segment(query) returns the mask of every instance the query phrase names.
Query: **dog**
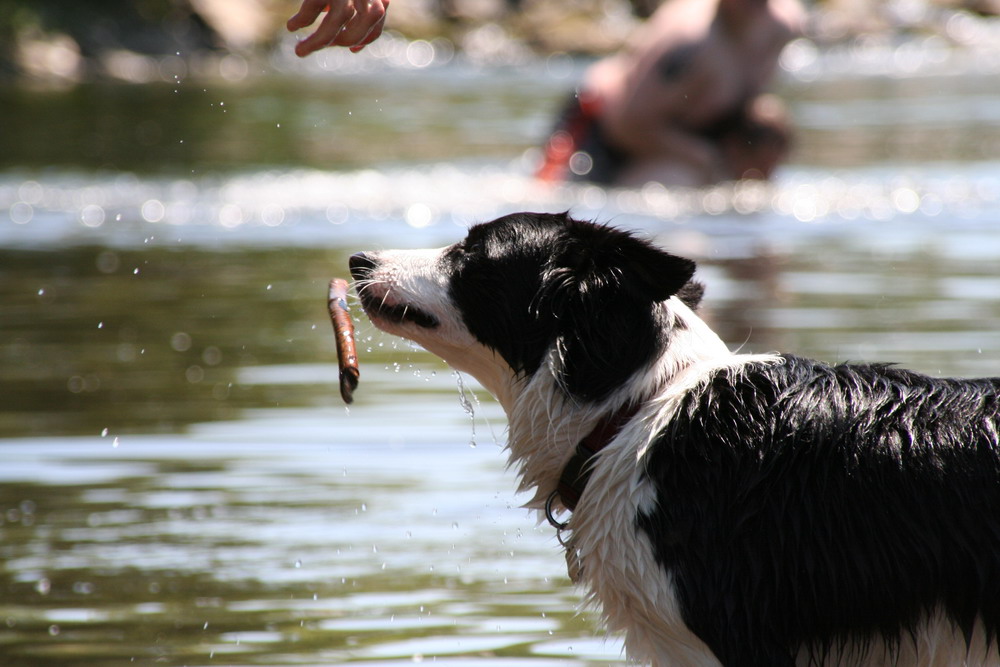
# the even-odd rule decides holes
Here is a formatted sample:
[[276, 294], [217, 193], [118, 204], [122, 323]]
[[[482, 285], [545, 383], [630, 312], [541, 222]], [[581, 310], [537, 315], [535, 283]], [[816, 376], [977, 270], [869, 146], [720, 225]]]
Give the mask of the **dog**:
[[623, 632], [629, 658], [657, 666], [952, 665], [1000, 664], [1000, 379], [937, 379], [884, 364], [830, 365], [786, 354], [734, 354], [696, 313], [704, 288], [693, 279], [695, 263], [659, 249], [637, 234], [559, 214], [517, 213], [471, 227], [465, 239], [444, 249], [362, 252], [348, 260], [361, 305], [376, 327], [416, 342], [458, 370], [472, 375], [500, 402], [508, 417], [508, 455], [531, 502], [557, 526], [571, 568], [612, 631]]

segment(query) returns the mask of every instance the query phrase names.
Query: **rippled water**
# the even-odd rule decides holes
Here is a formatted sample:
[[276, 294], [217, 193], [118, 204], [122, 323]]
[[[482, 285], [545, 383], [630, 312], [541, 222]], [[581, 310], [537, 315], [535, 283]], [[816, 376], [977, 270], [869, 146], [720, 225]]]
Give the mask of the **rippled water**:
[[1000, 116], [990, 95], [996, 70], [959, 68], [932, 43], [916, 73], [891, 52], [892, 65], [850, 69], [801, 49], [782, 86], [801, 126], [796, 158], [775, 183], [690, 191], [543, 187], [529, 180], [532, 149], [579, 64], [550, 62], [514, 69], [435, 69], [283, 78], [200, 85], [94, 86], [65, 91], [2, 90], [0, 202], [0, 663], [7, 665], [329, 665], [363, 660], [370, 664], [599, 665], [622, 662], [618, 639], [602, 640], [597, 619], [579, 607], [554, 535], [522, 509], [503, 455], [504, 417], [483, 391], [410, 344], [382, 335], [360, 320], [362, 380], [350, 410], [340, 404], [325, 297], [328, 278], [345, 274], [348, 254], [368, 247], [441, 245], [458, 239], [468, 223], [518, 209], [565, 210], [632, 228], [699, 262], [708, 289], [705, 316], [734, 348], [789, 351], [835, 361], [891, 360], [932, 374], [1000, 375], [1000, 210]]

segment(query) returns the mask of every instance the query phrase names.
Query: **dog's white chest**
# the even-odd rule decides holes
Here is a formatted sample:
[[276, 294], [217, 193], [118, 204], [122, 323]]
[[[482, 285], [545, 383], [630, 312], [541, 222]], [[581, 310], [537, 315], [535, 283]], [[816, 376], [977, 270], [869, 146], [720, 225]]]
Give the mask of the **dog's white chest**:
[[634, 440], [624, 437], [603, 452], [572, 520], [573, 531], [567, 558], [572, 579], [575, 570], [581, 583], [589, 589], [589, 602], [600, 606], [610, 631], [625, 633], [627, 651], [630, 657], [653, 665], [671, 665], [697, 667], [716, 666], [720, 664], [710, 649], [684, 624], [671, 575], [657, 563], [649, 539], [638, 527], [636, 520], [638, 513], [651, 508], [656, 502], [654, 487], [640, 473]]

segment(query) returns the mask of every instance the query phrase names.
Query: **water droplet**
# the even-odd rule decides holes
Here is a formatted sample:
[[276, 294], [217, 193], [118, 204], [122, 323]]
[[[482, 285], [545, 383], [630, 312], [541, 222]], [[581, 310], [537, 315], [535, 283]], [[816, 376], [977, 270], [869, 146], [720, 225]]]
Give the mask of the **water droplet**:
[[472, 428], [472, 432], [470, 440], [470, 447], [475, 449], [476, 445], [475, 412], [472, 402], [475, 398], [473, 393], [466, 388], [461, 373], [455, 372], [454, 374], [456, 378], [459, 392], [459, 398], [460, 404], [465, 412], [469, 415]]
[[113, 439], [112, 446], [114, 448], [118, 448], [120, 444], [119, 436], [118, 438], [117, 436]]
[[109, 432], [109, 429], [107, 428], [103, 428], [101, 432], [101, 436], [102, 438], [107, 436]]
[[91, 228], [98, 228], [104, 224], [106, 215], [104, 209], [100, 206], [93, 204], [85, 206], [81, 211], [80, 216], [81, 223]]
[[298, 559], [297, 559], [294, 564], [294, 567], [297, 568], [297, 569], [302, 567], [302, 561]]
[[185, 332], [177, 332], [171, 337], [170, 344], [172, 349], [178, 352], [184, 352], [190, 349], [192, 345], [192, 337]]
[[31, 221], [34, 211], [31, 205], [23, 201], [19, 201], [12, 205], [8, 212], [11, 220], [16, 224], [23, 225]]

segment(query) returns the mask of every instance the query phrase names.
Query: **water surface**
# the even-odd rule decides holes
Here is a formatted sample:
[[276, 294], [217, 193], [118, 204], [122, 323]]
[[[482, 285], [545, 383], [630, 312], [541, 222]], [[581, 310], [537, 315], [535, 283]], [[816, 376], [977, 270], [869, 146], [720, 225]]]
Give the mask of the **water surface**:
[[423, 661], [451, 665], [602, 665], [622, 663], [619, 639], [602, 640], [596, 617], [580, 605], [552, 531], [521, 508], [514, 475], [504, 467], [504, 417], [471, 379], [458, 377], [427, 353], [360, 322], [362, 378], [355, 405], [345, 409], [337, 396], [334, 342], [324, 304], [329, 277], [345, 274], [348, 254], [364, 248], [438, 246], [458, 240], [468, 224], [514, 210], [566, 210], [629, 228], [697, 261], [708, 290], [703, 314], [735, 350], [793, 352], [832, 361], [893, 361], [935, 375], [1000, 375], [1000, 224], [999, 114], [989, 94], [997, 73], [958, 67], [929, 48], [924, 67], [849, 68], [808, 55], [781, 81], [801, 128], [796, 158], [775, 183], [690, 191], [541, 187], [529, 178], [533, 147], [581, 63], [478, 70], [465, 65], [338, 75], [326, 72], [231, 82], [93, 85], [62, 91], [0, 90], [0, 388], [0, 663], [17, 666], [410, 664]]

